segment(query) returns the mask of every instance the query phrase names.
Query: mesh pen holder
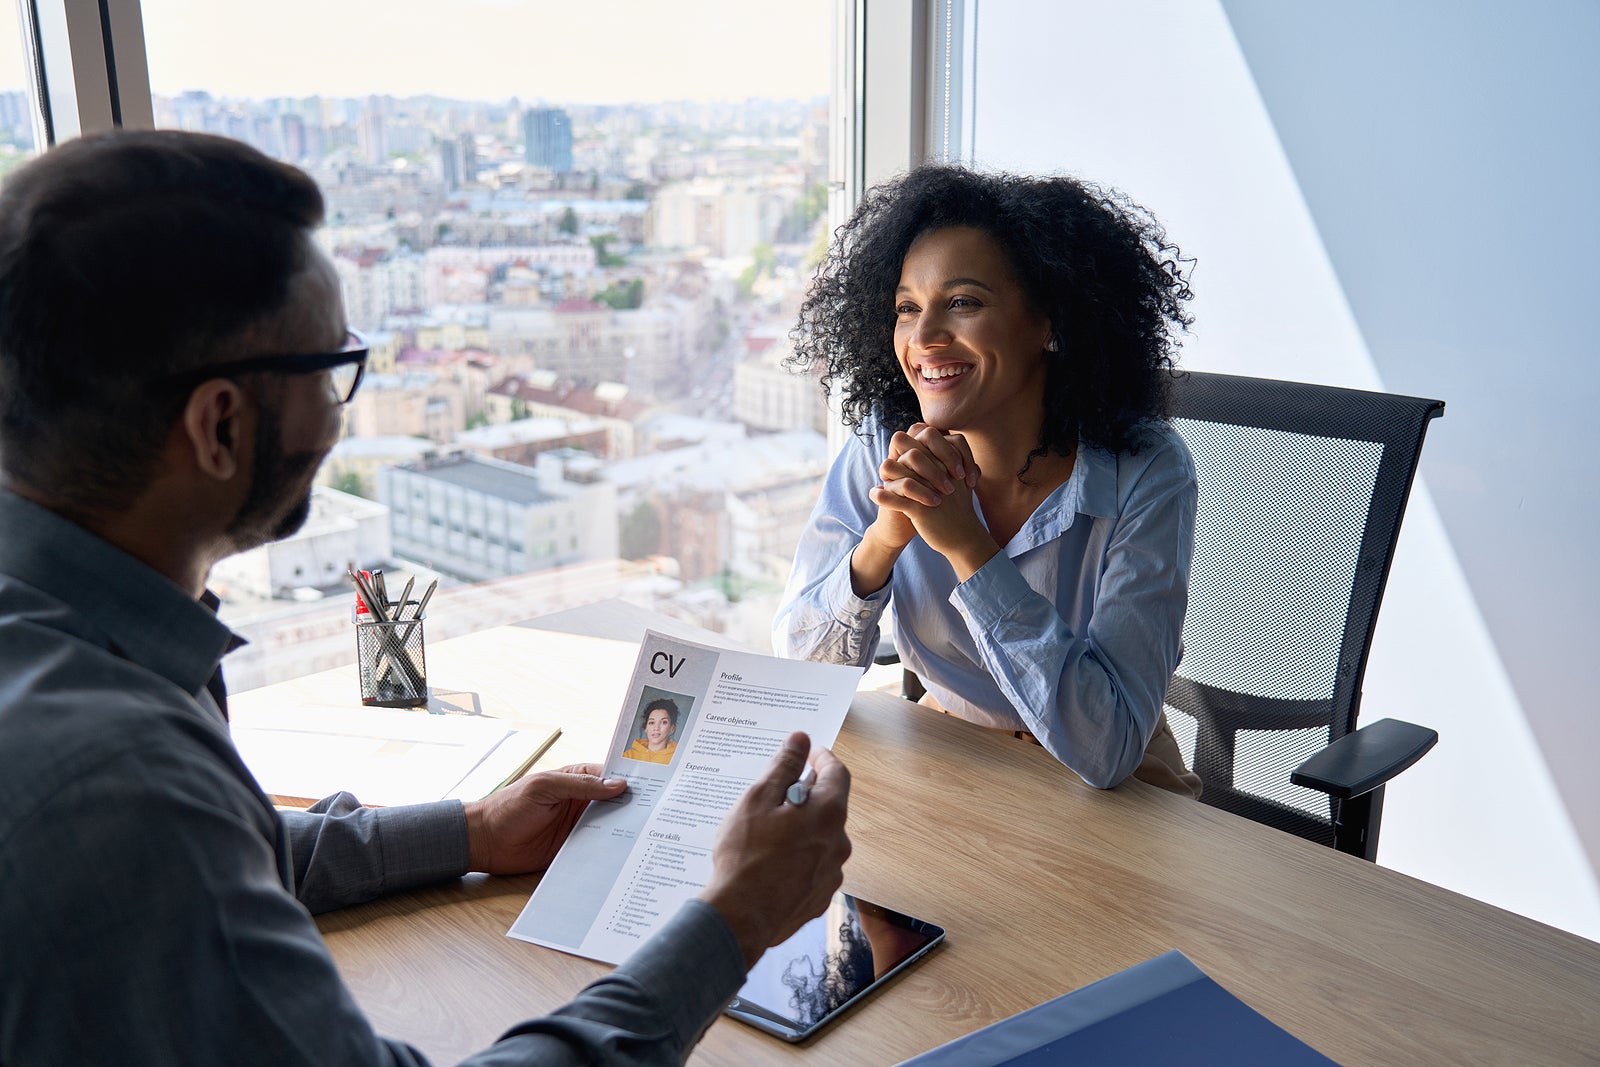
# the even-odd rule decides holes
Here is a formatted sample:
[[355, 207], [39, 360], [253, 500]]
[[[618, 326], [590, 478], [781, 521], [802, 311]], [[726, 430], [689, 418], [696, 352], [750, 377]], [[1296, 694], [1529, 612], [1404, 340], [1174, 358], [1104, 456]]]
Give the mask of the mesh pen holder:
[[356, 621], [357, 650], [362, 704], [386, 707], [424, 707], [428, 701], [424, 645], [424, 616], [387, 622], [378, 622], [363, 614]]

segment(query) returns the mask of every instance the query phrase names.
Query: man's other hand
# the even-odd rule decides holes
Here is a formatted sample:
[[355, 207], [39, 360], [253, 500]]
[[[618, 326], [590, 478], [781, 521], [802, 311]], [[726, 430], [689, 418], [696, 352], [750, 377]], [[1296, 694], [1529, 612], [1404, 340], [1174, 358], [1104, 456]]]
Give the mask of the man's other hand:
[[624, 779], [601, 780], [602, 766], [595, 764], [582, 764], [526, 776], [483, 799], [466, 804], [470, 870], [498, 874], [532, 873], [547, 869], [589, 801], [617, 797], [627, 787]]
[[[844, 765], [825, 747], [812, 752], [806, 733], [791, 734], [762, 777], [744, 795], [719, 828], [713, 855], [714, 872], [700, 899], [714, 907], [729, 924], [750, 967], [768, 948], [780, 943], [824, 910], [842, 881], [842, 867], [852, 848], [845, 832], [850, 775]], [[806, 803], [798, 806], [787, 803], [784, 795], [806, 766], [808, 751], [817, 774]]]

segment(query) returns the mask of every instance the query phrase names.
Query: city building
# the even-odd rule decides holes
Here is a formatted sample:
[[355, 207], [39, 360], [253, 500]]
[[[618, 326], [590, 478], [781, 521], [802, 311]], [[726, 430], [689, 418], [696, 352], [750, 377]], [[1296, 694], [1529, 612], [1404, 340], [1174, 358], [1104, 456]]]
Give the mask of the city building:
[[363, 250], [355, 253], [343, 252], [334, 254], [334, 264], [339, 276], [347, 315], [350, 321], [359, 328], [377, 329], [393, 314], [419, 312], [429, 305], [424, 256], [402, 252], [390, 253], [377, 250]]
[[379, 499], [390, 507], [394, 550], [429, 566], [473, 582], [618, 556], [618, 535], [615, 487], [599, 478], [594, 458], [544, 452], [532, 468], [466, 453], [387, 468], [379, 472]]
[[754, 335], [746, 339], [747, 357], [734, 367], [734, 417], [752, 429], [774, 431], [808, 429], [826, 433], [830, 423], [830, 415], [817, 375], [796, 373], [784, 363], [794, 350], [786, 338]]
[[540, 454], [567, 449], [585, 452], [603, 459], [611, 459], [611, 438], [606, 425], [595, 419], [539, 415], [467, 430], [457, 435], [454, 444], [461, 450], [486, 457], [524, 465], [533, 465]]
[[558, 174], [570, 173], [573, 169], [572, 134], [570, 118], [565, 110], [553, 108], [531, 108], [523, 113], [522, 124], [526, 162], [534, 166], [544, 168]]
[[247, 598], [263, 600], [296, 596], [296, 591], [315, 591], [344, 584], [347, 562], [368, 563], [389, 558], [391, 549], [389, 513], [384, 505], [319, 484], [312, 490], [310, 516], [295, 535], [220, 560], [211, 571], [210, 584], [222, 598], [235, 601]]
[[616, 485], [619, 512], [629, 537], [623, 551], [632, 559], [660, 555], [678, 560], [680, 578], [687, 582], [724, 577], [781, 585], [828, 466], [826, 437], [810, 430], [743, 438], [736, 427], [733, 433], [710, 433], [698, 444], [652, 453], [609, 465], [606, 477]]
[[345, 433], [353, 437], [403, 436], [425, 438], [443, 445], [464, 429], [467, 420], [468, 388], [463, 382], [449, 380], [429, 372], [403, 372], [395, 374], [368, 374], [354, 399], [345, 408]]
[[593, 300], [570, 298], [552, 307], [489, 306], [490, 349], [505, 356], [530, 356], [533, 368], [551, 371], [561, 378], [590, 384], [607, 381], [623, 383], [650, 396], [684, 378], [683, 371], [699, 339], [697, 305], [682, 302], [620, 311]]
[[343, 437], [334, 447], [318, 472], [317, 483], [372, 499], [377, 498], [377, 473], [384, 467], [420, 460], [438, 453], [439, 445], [430, 439], [401, 435]]
[[701, 178], [662, 185], [650, 205], [648, 242], [655, 247], [702, 251], [721, 258], [749, 257], [758, 244], [773, 242], [784, 219], [801, 194], [798, 176], [784, 174], [728, 180]]
[[649, 412], [651, 405], [632, 397], [627, 386], [613, 382], [600, 382], [590, 386], [561, 379], [553, 371], [537, 370], [508, 378], [493, 387], [486, 398], [486, 409], [491, 423], [503, 423], [526, 417], [551, 416], [568, 419], [583, 417], [603, 426], [608, 437], [603, 455], [609, 459], [630, 458], [636, 454], [634, 423]]

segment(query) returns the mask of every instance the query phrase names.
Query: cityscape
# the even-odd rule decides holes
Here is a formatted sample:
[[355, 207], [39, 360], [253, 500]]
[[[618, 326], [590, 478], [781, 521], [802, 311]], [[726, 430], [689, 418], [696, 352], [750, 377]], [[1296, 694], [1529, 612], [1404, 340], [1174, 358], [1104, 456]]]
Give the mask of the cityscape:
[[[363, 387], [346, 410], [342, 438], [321, 471], [310, 520], [296, 537], [223, 561], [211, 574], [225, 620], [251, 642], [228, 660], [230, 687], [241, 689], [350, 662], [353, 647], [347, 563], [386, 570], [391, 591], [413, 576], [418, 590], [438, 579], [426, 622], [429, 641], [610, 597], [623, 597], [763, 649], [794, 548], [826, 471], [828, 414], [816, 378], [787, 369], [788, 332], [827, 235], [829, 125], [827, 100], [615, 105], [484, 103], [428, 97], [234, 99], [192, 92], [154, 99], [156, 126], [229, 135], [307, 170], [325, 193], [327, 222], [317, 236], [338, 269], [350, 324], [370, 337], [372, 350]], [[0, 118], [13, 145], [27, 132], [26, 102], [0, 93]]]

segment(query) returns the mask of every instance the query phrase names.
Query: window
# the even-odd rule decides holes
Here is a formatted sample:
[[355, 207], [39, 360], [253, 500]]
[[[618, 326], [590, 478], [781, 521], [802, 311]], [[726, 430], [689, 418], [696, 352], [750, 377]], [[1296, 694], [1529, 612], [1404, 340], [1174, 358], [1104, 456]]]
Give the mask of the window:
[[[616, 576], [595, 598], [649, 589], [644, 602], [760, 646], [768, 640], [755, 599], [776, 610], [781, 590], [769, 557], [719, 515], [723, 499], [793, 475], [793, 464], [767, 472], [732, 442], [790, 433], [819, 481], [825, 469], [827, 417], [815, 382], [796, 377], [793, 425], [743, 409], [733, 386], [745, 367], [770, 371], [781, 362], [793, 313], [826, 237], [836, 143], [830, 122], [836, 0], [800, 0], [776, 6], [709, 0], [674, 6], [647, 0], [601, 0], [589, 5], [428, 4], [418, 0], [220, 5], [191, 0], [139, 0], [153, 123], [231, 136], [304, 168], [323, 188], [328, 219], [318, 238], [339, 272], [349, 320], [374, 342], [368, 380], [352, 405], [340, 449], [383, 473], [405, 465], [405, 478], [372, 478], [387, 529], [357, 521], [360, 562], [443, 579], [432, 612], [448, 612], [452, 587], [506, 583], [502, 615], [475, 611], [475, 625], [493, 625], [568, 605], [561, 577], [538, 569], [612, 559]], [[260, 602], [224, 594], [224, 619], [257, 618], [245, 656], [274, 657], [250, 677], [271, 681], [319, 667], [276, 634], [302, 628], [306, 612], [336, 613], [346, 591], [334, 582], [332, 603]], [[483, 564], [463, 557], [453, 569], [444, 516], [506, 545], [505, 515], [551, 503], [567, 515], [574, 537], [550, 528], [542, 549], [486, 579]], [[459, 453], [481, 457], [483, 519], [446, 508], [441, 467]], [[704, 609], [729, 572], [745, 578], [741, 605]], [[646, 505], [661, 519], [652, 539], [620, 535], [630, 515]], [[499, 484], [512, 466], [527, 474], [520, 489]], [[412, 506], [387, 510], [391, 488]]]
[[31, 65], [27, 49], [22, 39], [21, 27], [17, 18], [0, 17], [0, 185], [4, 182], [6, 174], [36, 153], [35, 111], [29, 89], [29, 69]]

